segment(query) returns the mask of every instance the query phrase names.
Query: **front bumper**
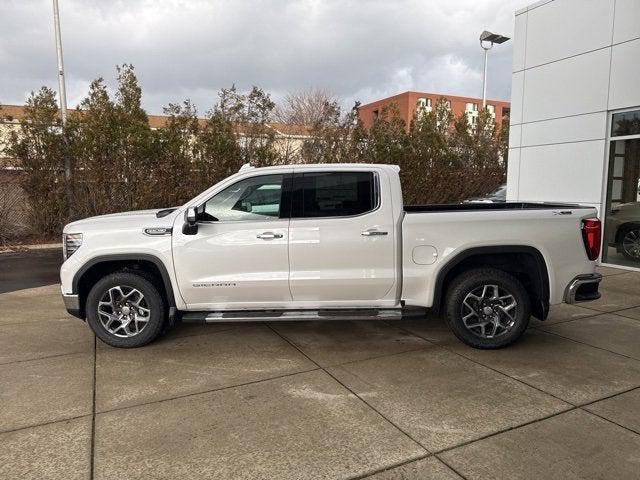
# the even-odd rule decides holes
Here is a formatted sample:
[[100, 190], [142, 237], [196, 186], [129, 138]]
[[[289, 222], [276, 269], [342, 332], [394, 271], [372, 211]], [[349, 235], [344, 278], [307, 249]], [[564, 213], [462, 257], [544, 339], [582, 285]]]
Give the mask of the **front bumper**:
[[63, 301], [66, 309], [68, 313], [78, 318], [82, 318], [80, 310], [80, 306], [79, 297], [77, 294], [68, 294], [62, 293]]
[[569, 284], [566, 288], [564, 297], [564, 301], [569, 304], [590, 301], [599, 299], [601, 295], [598, 290], [600, 281], [602, 280], [602, 275], [598, 273], [593, 273], [589, 274], [584, 274], [576, 276]]

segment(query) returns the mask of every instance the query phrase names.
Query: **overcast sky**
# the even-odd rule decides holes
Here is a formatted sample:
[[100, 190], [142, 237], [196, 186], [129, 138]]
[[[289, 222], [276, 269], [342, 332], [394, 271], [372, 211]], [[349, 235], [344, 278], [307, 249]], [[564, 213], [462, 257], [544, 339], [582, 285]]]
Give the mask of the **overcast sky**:
[[[529, 0], [314, 0], [59, 0], [69, 107], [74, 107], [86, 94], [90, 80], [101, 76], [113, 87], [116, 64], [133, 63], [143, 89], [143, 104], [149, 113], [162, 113], [163, 106], [190, 98], [204, 114], [216, 101], [218, 89], [235, 83], [241, 90], [257, 85], [269, 91], [276, 100], [287, 92], [316, 87], [333, 92], [347, 106], [357, 99], [364, 103], [407, 90], [427, 91], [468, 96], [482, 96], [482, 54], [477, 38], [484, 28], [512, 37], [515, 10], [533, 2]], [[2, 0], [0, 7], [0, 104], [22, 104], [29, 92], [45, 85], [57, 89], [52, 0]], [[512, 42], [507, 42], [490, 52], [488, 98], [509, 100], [510, 95]]]

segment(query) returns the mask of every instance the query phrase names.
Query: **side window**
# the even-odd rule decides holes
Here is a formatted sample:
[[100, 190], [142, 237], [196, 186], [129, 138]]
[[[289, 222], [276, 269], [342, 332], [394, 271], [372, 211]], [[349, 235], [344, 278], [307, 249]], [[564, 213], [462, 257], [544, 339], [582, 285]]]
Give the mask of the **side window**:
[[235, 183], [218, 193], [204, 204], [204, 209], [201, 215], [201, 220], [238, 221], [245, 221], [270, 220], [279, 218], [281, 199], [283, 175], [266, 175], [247, 178]]
[[296, 197], [293, 206], [293, 216], [308, 218], [349, 216], [361, 214], [372, 210], [376, 204], [375, 180], [373, 172], [319, 172], [317, 173], [304, 173], [300, 180], [300, 187], [296, 189]]

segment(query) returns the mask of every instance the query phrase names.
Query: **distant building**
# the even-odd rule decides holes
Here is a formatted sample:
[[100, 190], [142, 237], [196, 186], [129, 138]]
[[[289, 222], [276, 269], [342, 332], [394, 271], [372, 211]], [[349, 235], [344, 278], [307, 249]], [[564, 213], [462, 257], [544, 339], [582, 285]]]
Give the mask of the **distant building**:
[[[383, 107], [396, 103], [400, 114], [408, 129], [416, 114], [423, 108], [428, 111], [435, 107], [437, 101], [442, 97], [446, 100], [453, 113], [457, 117], [463, 114], [468, 116], [469, 122], [473, 125], [477, 120], [478, 114], [482, 109], [482, 98], [465, 97], [433, 93], [409, 91], [366, 104], [359, 107], [358, 112], [360, 118], [366, 128], [370, 128], [378, 116], [382, 114]], [[510, 102], [494, 100], [487, 100], [487, 107], [498, 125], [502, 125], [502, 119], [510, 116]]]

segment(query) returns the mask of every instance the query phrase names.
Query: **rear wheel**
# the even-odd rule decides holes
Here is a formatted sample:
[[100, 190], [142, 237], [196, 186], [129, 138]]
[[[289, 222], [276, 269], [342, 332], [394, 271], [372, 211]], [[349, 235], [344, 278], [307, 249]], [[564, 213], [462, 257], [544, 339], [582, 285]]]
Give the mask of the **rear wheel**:
[[518, 339], [527, 328], [531, 314], [530, 299], [522, 284], [513, 276], [501, 270], [490, 268], [479, 268], [464, 272], [454, 279], [449, 288], [446, 301], [446, 313], [447, 321], [454, 334], [465, 343], [475, 348], [488, 349], [499, 348], [509, 345]]
[[154, 285], [149, 281], [141, 276], [127, 272], [118, 272], [109, 275], [97, 282], [88, 295], [86, 307], [87, 321], [97, 337], [107, 344], [115, 347], [130, 348], [143, 346], [152, 341], [162, 332], [165, 316], [165, 307], [162, 297]]

